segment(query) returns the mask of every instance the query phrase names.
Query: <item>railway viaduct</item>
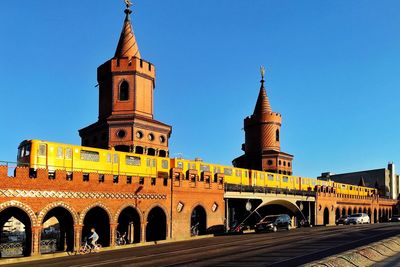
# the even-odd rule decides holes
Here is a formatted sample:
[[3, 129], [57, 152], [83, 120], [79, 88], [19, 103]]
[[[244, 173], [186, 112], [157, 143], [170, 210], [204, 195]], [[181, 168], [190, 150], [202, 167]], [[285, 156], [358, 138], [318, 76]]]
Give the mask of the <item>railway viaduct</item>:
[[[252, 210], [257, 209], [260, 216], [268, 214], [267, 206], [278, 206], [296, 216], [303, 214], [310, 217], [314, 225], [325, 225], [334, 224], [335, 218], [343, 214], [350, 214], [354, 212], [365, 212], [370, 214], [372, 223], [386, 220], [391, 216], [396, 201], [377, 197], [356, 197], [336, 194], [333, 188], [316, 187], [315, 191], [287, 191], [283, 189], [253, 188], [238, 191], [228, 185], [212, 182], [181, 180], [166, 178], [136, 177], [129, 181], [122, 174], [116, 182], [112, 175], [106, 175], [100, 179], [98, 173], [89, 173], [89, 180], [83, 178], [82, 172], [74, 172], [74, 180], [69, 180], [65, 171], [56, 171], [55, 176], [49, 176], [46, 169], [38, 169], [36, 178], [29, 178], [29, 169], [24, 167], [15, 167], [15, 176], [9, 176], [9, 167], [3, 164], [0, 168], [0, 223], [4, 232], [4, 225], [13, 217], [24, 225], [23, 242], [13, 242], [18, 247], [10, 247], [10, 243], [2, 240], [0, 249], [3, 256], [9, 253], [18, 253], [28, 256], [57, 251], [74, 250], [78, 249], [84, 237], [88, 235], [93, 226], [100, 235], [99, 242], [104, 246], [116, 246], [116, 232], [125, 233], [129, 244], [149, 242], [156, 242], [160, 240], [179, 240], [192, 238], [191, 228], [198, 223], [199, 235], [215, 233], [224, 229], [229, 208], [241, 209], [248, 200], [255, 204]], [[58, 236], [49, 236], [49, 221], [59, 226]], [[176, 177], [180, 169], [172, 169], [171, 177]], [[49, 239], [56, 240], [52, 245], [47, 243]]]

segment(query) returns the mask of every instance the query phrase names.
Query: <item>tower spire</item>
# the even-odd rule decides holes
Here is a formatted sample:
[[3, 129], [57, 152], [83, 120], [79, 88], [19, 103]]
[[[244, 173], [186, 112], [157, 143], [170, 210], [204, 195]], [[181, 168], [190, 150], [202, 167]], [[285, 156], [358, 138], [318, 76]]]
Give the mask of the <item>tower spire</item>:
[[141, 58], [138, 46], [133, 30], [131, 23], [130, 15], [132, 12], [130, 8], [132, 4], [129, 0], [125, 0], [126, 8], [124, 12], [126, 14], [123, 26], [119, 40], [117, 48], [115, 53], [115, 57], [118, 58], [126, 57], [130, 58], [134, 57]]
[[261, 83], [260, 89], [255, 108], [253, 114], [256, 115], [260, 115], [264, 113], [272, 112], [268, 97], [266, 93], [266, 91], [264, 85], [265, 79], [264, 81], [265, 73], [265, 68], [266, 67], [262, 66], [260, 68], [261, 79], [260, 83]]

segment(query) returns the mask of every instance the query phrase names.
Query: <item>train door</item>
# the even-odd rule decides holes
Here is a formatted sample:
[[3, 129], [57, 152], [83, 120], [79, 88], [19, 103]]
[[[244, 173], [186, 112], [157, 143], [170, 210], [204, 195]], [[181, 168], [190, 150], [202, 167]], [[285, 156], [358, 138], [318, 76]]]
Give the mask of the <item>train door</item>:
[[48, 145], [45, 143], [39, 143], [36, 162], [37, 162], [36, 168], [43, 168], [48, 169], [49, 162], [48, 161]]
[[112, 174], [115, 175], [119, 175], [120, 171], [120, 161], [125, 159], [120, 158], [120, 155], [114, 151], [113, 157], [112, 168]]

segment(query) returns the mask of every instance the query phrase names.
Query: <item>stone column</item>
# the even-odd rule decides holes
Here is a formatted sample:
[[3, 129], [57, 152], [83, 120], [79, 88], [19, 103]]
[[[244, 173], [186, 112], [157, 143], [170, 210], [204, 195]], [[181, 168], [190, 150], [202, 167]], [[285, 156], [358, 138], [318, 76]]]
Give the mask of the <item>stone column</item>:
[[32, 226], [31, 230], [32, 232], [32, 239], [31, 252], [31, 256], [38, 255], [40, 255], [40, 247], [41, 233], [42, 227], [40, 226]]
[[110, 226], [110, 247], [115, 247], [116, 245], [116, 232], [118, 224], [119, 223], [111, 223]]
[[72, 227], [74, 227], [74, 249], [75, 251], [79, 251], [81, 245], [82, 235], [82, 231], [83, 225], [79, 224], [76, 224]]
[[146, 242], [146, 230], [147, 222], [142, 222], [141, 225], [141, 233], [140, 242], [142, 243]]

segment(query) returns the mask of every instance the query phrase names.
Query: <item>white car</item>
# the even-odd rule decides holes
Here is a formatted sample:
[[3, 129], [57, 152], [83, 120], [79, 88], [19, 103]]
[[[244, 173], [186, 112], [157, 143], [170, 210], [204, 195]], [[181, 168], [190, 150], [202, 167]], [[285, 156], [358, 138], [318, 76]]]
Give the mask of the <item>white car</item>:
[[348, 217], [347, 224], [362, 224], [366, 223], [369, 224], [370, 222], [370, 217], [365, 213], [354, 213], [356, 214], [352, 214]]

